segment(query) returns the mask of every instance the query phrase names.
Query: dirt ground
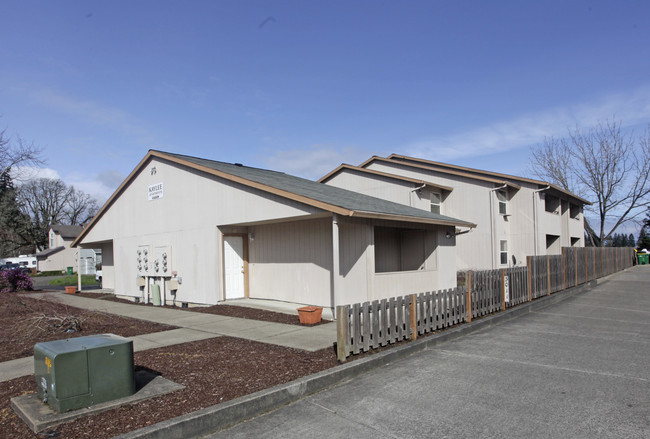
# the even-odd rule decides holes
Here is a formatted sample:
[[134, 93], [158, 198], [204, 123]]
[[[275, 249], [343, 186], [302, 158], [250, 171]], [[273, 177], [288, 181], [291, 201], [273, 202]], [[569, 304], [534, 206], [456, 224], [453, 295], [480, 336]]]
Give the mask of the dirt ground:
[[[36, 438], [49, 437], [72, 438], [108, 438], [299, 378], [338, 365], [333, 348], [310, 353], [305, 351], [229, 337], [211, 339], [134, 353], [136, 368], [146, 368], [185, 386], [183, 390], [60, 425], [35, 435], [10, 408], [10, 398], [34, 392], [36, 387], [33, 375], [0, 383], [0, 438]], [[35, 342], [109, 332], [125, 336], [168, 330], [174, 327], [77, 309], [32, 298], [27, 294], [8, 294], [0, 296], [0, 361], [32, 355]], [[238, 308], [220, 312], [239, 313], [236, 317], [274, 319], [284, 324], [287, 315], [240, 307], [227, 307]], [[64, 332], [72, 328], [76, 332]], [[293, 316], [294, 325], [298, 316]]]

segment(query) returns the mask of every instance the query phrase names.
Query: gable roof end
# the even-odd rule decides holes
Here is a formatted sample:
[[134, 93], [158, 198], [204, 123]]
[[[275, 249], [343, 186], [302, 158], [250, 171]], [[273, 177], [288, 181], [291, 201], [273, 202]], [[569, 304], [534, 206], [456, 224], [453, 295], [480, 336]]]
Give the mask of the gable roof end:
[[150, 150], [137, 166], [104, 205], [71, 246], [77, 246], [141, 170], [150, 159], [154, 158], [174, 163], [269, 193], [312, 206], [338, 215], [371, 218], [381, 218], [402, 221], [468, 227], [475, 227], [475, 224], [373, 197], [279, 172], [226, 163], [179, 154]]
[[379, 176], [400, 181], [408, 182], [420, 185], [425, 185], [431, 187], [436, 188], [450, 192], [454, 189], [451, 187], [423, 180], [398, 175], [364, 168], [346, 164], [341, 164], [341, 165], [318, 180], [317, 181], [321, 183], [325, 183], [336, 175], [347, 169], [355, 172]]

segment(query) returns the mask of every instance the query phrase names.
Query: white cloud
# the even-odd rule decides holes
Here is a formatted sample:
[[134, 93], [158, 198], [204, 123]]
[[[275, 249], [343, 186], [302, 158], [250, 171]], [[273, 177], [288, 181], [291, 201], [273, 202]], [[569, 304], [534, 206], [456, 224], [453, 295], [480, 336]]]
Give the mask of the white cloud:
[[57, 171], [49, 168], [17, 167], [12, 169], [12, 178], [18, 184], [34, 179], [42, 178], [57, 179], [61, 179], [67, 184], [90, 195], [98, 201], [101, 206], [113, 193], [126, 177], [118, 171], [104, 171], [94, 176], [90, 176], [79, 173], [75, 173], [61, 177]]
[[34, 179], [41, 178], [56, 179], [60, 179], [60, 176], [57, 171], [49, 168], [40, 168], [32, 167], [18, 166], [11, 169], [11, 176], [14, 181], [18, 183]]
[[76, 173], [69, 175], [65, 177], [65, 182], [84, 192], [90, 195], [96, 199], [101, 206], [114, 192], [126, 177], [118, 171], [104, 171], [96, 175], [88, 175]]
[[127, 135], [139, 137], [139, 143], [149, 143], [154, 137], [150, 131], [144, 127], [142, 123], [138, 121], [136, 117], [121, 109], [108, 106], [97, 103], [90, 100], [84, 100], [49, 89], [45, 88], [30, 88], [20, 90], [27, 94], [34, 102], [51, 108], [57, 111], [66, 113], [83, 119], [93, 124], [107, 127]]
[[[627, 127], [650, 122], [650, 85], [628, 93], [613, 94], [597, 100], [566, 107], [557, 107], [520, 116], [513, 119], [474, 128], [464, 132], [443, 136], [435, 136], [411, 142], [391, 151], [412, 156], [450, 162], [463, 158], [502, 154], [520, 148], [525, 148], [542, 142], [546, 136], [565, 137], [568, 129], [577, 127], [586, 128], [614, 117]], [[319, 178], [343, 163], [358, 164], [374, 155], [383, 155], [387, 152], [377, 150], [369, 151], [354, 147], [337, 147], [329, 145], [315, 145], [307, 149], [278, 150], [270, 154], [264, 161], [266, 167], [313, 179]]]
[[401, 149], [405, 154], [425, 158], [434, 158], [441, 161], [446, 161], [471, 156], [482, 156], [501, 153], [521, 147], [525, 147], [542, 142], [545, 136], [565, 137], [568, 130], [576, 127], [587, 128], [613, 117], [628, 127], [644, 122], [650, 122], [650, 87], [642, 87], [631, 93], [614, 94], [595, 101], [567, 107], [553, 108], [521, 116], [510, 120], [472, 129], [467, 132], [441, 137], [434, 136], [405, 145]]
[[301, 149], [283, 150], [277, 151], [264, 159], [265, 165], [271, 169], [280, 171], [310, 179], [318, 179], [337, 167], [342, 163], [347, 163], [356, 165], [369, 158], [368, 152], [355, 147], [347, 147], [337, 148], [333, 146], [323, 145], [314, 145], [307, 149]]

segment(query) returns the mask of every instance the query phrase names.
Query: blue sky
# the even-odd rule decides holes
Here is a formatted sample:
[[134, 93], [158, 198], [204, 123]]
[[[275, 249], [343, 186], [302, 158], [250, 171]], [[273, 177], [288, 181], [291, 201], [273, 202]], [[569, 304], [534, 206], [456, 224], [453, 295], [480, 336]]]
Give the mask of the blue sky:
[[518, 175], [529, 175], [529, 148], [551, 135], [562, 136], [575, 125], [586, 127], [614, 116], [627, 127], [641, 132], [650, 120], [650, 4], [646, 1], [512, 1], [183, 1], [0, 1], [0, 127], [45, 148], [46, 167], [39, 175], [57, 176], [104, 201], [151, 148], [278, 170], [315, 179], [342, 163], [358, 164], [373, 155], [397, 153]]

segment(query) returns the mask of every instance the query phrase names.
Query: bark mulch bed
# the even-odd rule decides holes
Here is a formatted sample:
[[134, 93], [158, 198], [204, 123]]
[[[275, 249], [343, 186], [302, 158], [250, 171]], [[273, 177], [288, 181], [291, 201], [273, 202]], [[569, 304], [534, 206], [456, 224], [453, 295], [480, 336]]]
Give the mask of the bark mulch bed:
[[6, 293], [0, 295], [0, 362], [31, 356], [35, 343], [103, 333], [112, 333], [126, 337], [174, 329], [174, 326], [122, 317], [110, 314], [76, 308], [48, 300], [31, 297], [27, 294]]
[[[325, 320], [321, 320], [321, 322], [311, 325], [304, 325], [300, 323], [298, 315], [293, 315], [266, 310], [234, 305], [225, 305], [221, 304], [212, 306], [202, 306], [183, 308], [171, 305], [167, 305], [164, 307], [193, 312], [198, 312], [248, 319], [304, 326], [315, 326], [321, 324], [329, 323], [331, 321]], [[112, 294], [85, 293], [80, 292], [75, 295], [83, 297], [126, 303], [141, 306], [153, 306], [152, 304], [136, 303], [130, 300], [119, 298]]]
[[[136, 366], [152, 370], [173, 381], [185, 385], [185, 389], [163, 396], [73, 421], [47, 430], [48, 437], [75, 438], [108, 438], [258, 391], [336, 366], [337, 362], [333, 349], [326, 349], [312, 353], [295, 349], [228, 337], [212, 339], [134, 353]], [[0, 438], [30, 438], [45, 437], [33, 433], [13, 411], [9, 405], [10, 398], [35, 391], [34, 375], [0, 383]]]
[[[0, 383], [0, 438], [36, 438], [49, 437], [72, 438], [108, 438], [255, 392], [336, 366], [336, 354], [333, 348], [311, 352], [229, 337], [211, 339], [138, 352], [134, 353], [136, 368], [145, 368], [160, 374], [166, 378], [186, 386], [183, 390], [63, 424], [35, 435], [10, 407], [10, 398], [34, 392], [37, 386], [32, 375]], [[45, 325], [46, 331], [40, 333], [38, 341], [50, 340], [90, 334], [90, 327], [98, 333], [111, 332], [126, 336], [169, 329], [166, 325], [157, 325], [159, 329], [152, 329], [155, 324], [72, 308], [20, 294], [0, 295], [0, 329], [3, 335], [0, 345], [3, 354], [7, 357], [8, 345], [16, 344], [23, 336], [20, 332], [31, 332], [26, 325], [33, 323], [33, 317], [42, 314], [83, 315], [82, 331], [78, 333], [62, 333], [61, 328]], [[13, 358], [32, 354], [34, 339], [22, 342]], [[259, 310], [241, 307], [231, 307], [243, 309], [235, 311], [253, 318]], [[128, 321], [120, 332], [116, 328], [116, 321]], [[271, 312], [279, 319], [285, 315]], [[214, 308], [231, 308], [220, 305]]]

